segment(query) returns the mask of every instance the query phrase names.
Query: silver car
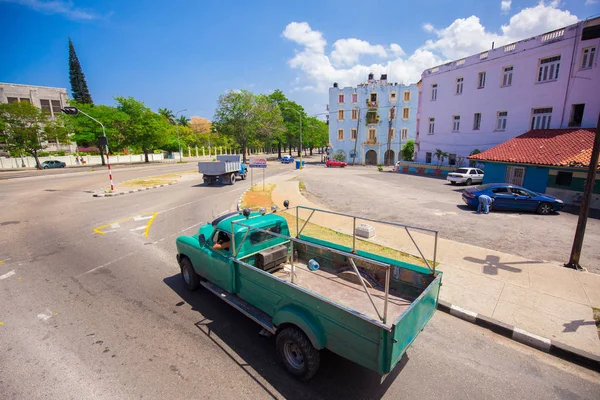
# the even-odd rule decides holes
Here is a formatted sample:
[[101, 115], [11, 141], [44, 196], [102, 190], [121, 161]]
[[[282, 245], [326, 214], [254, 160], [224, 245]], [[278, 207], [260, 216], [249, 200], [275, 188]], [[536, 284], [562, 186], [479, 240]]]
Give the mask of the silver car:
[[447, 181], [450, 181], [451, 184], [463, 183], [467, 185], [470, 185], [474, 183], [483, 183], [484, 172], [480, 169], [476, 168], [459, 168], [454, 172], [448, 173], [447, 177]]
[[50, 160], [42, 162], [41, 165], [42, 170], [43, 169], [56, 168], [62, 168], [66, 167], [66, 163], [56, 160]]

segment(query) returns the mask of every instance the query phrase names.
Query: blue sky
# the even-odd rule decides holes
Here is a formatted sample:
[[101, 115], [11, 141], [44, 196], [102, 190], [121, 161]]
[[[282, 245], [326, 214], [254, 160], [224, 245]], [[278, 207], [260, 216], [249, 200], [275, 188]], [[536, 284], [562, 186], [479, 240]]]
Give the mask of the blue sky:
[[445, 61], [484, 50], [495, 40], [499, 45], [548, 31], [600, 13], [599, 0], [570, 0], [541, 2], [537, 0], [492, 0], [348, 1], [201, 1], [82, 1], [0, 0], [0, 13], [4, 33], [0, 42], [0, 81], [16, 83], [70, 88], [68, 80], [68, 35], [73, 40], [95, 103], [113, 104], [113, 96], [133, 96], [152, 108], [189, 109], [184, 114], [212, 118], [218, 96], [229, 89], [245, 89], [258, 93], [268, 93], [278, 88], [305, 107], [309, 113], [323, 112], [327, 101], [327, 88], [334, 80], [346, 85], [357, 85], [369, 71], [388, 73], [390, 80], [414, 84], [423, 69]]

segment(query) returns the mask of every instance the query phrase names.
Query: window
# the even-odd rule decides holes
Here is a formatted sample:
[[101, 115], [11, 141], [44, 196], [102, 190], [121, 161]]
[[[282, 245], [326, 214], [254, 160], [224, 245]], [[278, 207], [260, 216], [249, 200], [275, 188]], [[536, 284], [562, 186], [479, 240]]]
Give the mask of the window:
[[357, 138], [357, 128], [352, 128], [351, 131], [351, 140], [356, 140]]
[[395, 128], [390, 128], [388, 134], [388, 139], [390, 140], [394, 140], [395, 132]]
[[358, 97], [357, 93], [352, 93], [352, 98], [351, 96], [352, 102], [353, 103], [357, 103], [358, 101]]
[[478, 88], [480, 88], [480, 89], [485, 87], [486, 73], [487, 72], [480, 72], [478, 75]]
[[50, 114], [51, 112], [50, 100], [42, 99], [40, 101], [41, 109], [46, 112]]
[[428, 134], [434, 134], [434, 132], [435, 118], [429, 118], [429, 127]]
[[572, 106], [570, 118], [569, 122], [569, 126], [577, 127], [581, 126], [584, 113], [585, 104], [573, 104]]
[[507, 121], [507, 114], [509, 113], [505, 112], [507, 111], [497, 112], [497, 119], [496, 130], [504, 130], [506, 129]]
[[456, 154], [449, 154], [448, 160], [449, 165], [452, 166], [456, 165]]
[[474, 113], [473, 130], [480, 130], [481, 120], [481, 113]]
[[344, 119], [344, 110], [338, 110], [338, 119], [339, 121], [343, 121]]
[[338, 97], [338, 103], [344, 103], [344, 94], [339, 94]]
[[552, 108], [541, 108], [539, 109], [533, 109], [532, 114], [531, 129], [549, 129], [550, 127], [551, 116], [552, 112]]
[[357, 120], [358, 118], [358, 108], [357, 110], [356, 108], [351, 110], [351, 119], [353, 120]]
[[537, 82], [544, 82], [556, 80], [558, 78], [560, 63], [561, 55], [542, 59], [540, 60], [538, 73]]
[[431, 164], [432, 160], [432, 153], [430, 152], [426, 152], [426, 162], [427, 164]]
[[457, 132], [455, 131], [459, 131], [460, 125], [460, 116], [458, 115], [454, 115], [453, 118], [452, 131]]
[[401, 140], [408, 140], [408, 128], [402, 128], [401, 131]]
[[478, 174], [483, 175], [484, 173], [484, 171], [480, 169], [476, 169], [477, 173]]
[[370, 101], [373, 102], [377, 102], [377, 93], [371, 93], [370, 96]]
[[56, 116], [62, 112], [61, 107], [60, 101], [58, 100], [51, 100], [53, 114]]
[[506, 187], [499, 187], [497, 188], [491, 189], [492, 193], [499, 194], [508, 194], [509, 192], [508, 188]]
[[502, 87], [512, 86], [511, 85], [512, 83], [513, 67], [511, 66], [503, 68], [503, 72]]
[[375, 141], [376, 139], [376, 129], [372, 129], [372, 128], [368, 130], [368, 137], [369, 141]]
[[456, 94], [462, 94], [463, 90], [463, 78], [461, 77], [456, 79]]
[[338, 140], [343, 140], [344, 138], [344, 130], [342, 129], [338, 129]]
[[581, 69], [587, 69], [592, 68], [596, 51], [596, 47], [590, 47], [583, 49], [582, 54]]
[[[252, 245], [257, 244], [275, 238], [275, 236], [265, 232], [259, 232], [255, 231], [250, 234], [250, 241]], [[279, 224], [265, 229], [266, 231], [275, 233], [277, 234], [281, 234], [281, 225]]]
[[437, 98], [437, 90], [438, 86], [437, 84], [433, 84], [432, 86], [431, 84], [431, 101], [435, 101]]
[[408, 107], [404, 107], [403, 110], [402, 118], [406, 120], [407, 119], [409, 119], [409, 109]]
[[390, 101], [391, 103], [395, 103], [396, 101], [396, 92], [392, 91], [394, 92], [390, 92]]
[[7, 100], [9, 104], [12, 103], [18, 102], [19, 100], [18, 98], [14, 97], [7, 97]]
[[571, 186], [571, 185], [573, 174], [572, 172], [559, 171], [556, 176], [555, 179], [555, 184], [561, 186]]
[[404, 94], [404, 102], [410, 102], [411, 95], [410, 97], [410, 91], [405, 91]]
[[31, 103], [31, 102], [29, 98], [20, 98], [20, 102]]

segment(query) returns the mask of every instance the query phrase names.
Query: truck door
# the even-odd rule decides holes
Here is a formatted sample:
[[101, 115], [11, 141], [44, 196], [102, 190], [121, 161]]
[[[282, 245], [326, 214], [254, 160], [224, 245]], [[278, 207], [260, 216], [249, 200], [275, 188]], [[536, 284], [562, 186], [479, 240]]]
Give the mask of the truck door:
[[[213, 247], [210, 258], [211, 262], [209, 275], [212, 282], [224, 289], [231, 292], [233, 284], [232, 279], [232, 262], [228, 259], [232, 256], [231, 249], [216, 249]], [[211, 241], [212, 242], [211, 246], [217, 243], [222, 244], [227, 241], [230, 241], [229, 234], [222, 231], [216, 230]]]

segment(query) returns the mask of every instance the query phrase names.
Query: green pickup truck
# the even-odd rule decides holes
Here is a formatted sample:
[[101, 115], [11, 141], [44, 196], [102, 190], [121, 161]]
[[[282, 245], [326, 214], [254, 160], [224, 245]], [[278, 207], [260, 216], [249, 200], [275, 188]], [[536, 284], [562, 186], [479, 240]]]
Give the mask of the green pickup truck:
[[[298, 206], [296, 210], [296, 233], [292, 237], [284, 213], [291, 218], [290, 210], [280, 211], [273, 207], [272, 212], [244, 210], [227, 214], [200, 228], [196, 235], [177, 237], [177, 258], [186, 287], [193, 291], [202, 286], [262, 326], [264, 334], [276, 335], [276, 347], [283, 364], [289, 372], [299, 379], [308, 380], [317, 372], [319, 365], [319, 350], [326, 349], [385, 376], [391, 371], [433, 315], [437, 306], [442, 273], [435, 270], [435, 252], [432, 262], [423, 257], [425, 267], [357, 250], [355, 234], [351, 248], [301, 234], [314, 213], [328, 211]], [[357, 219], [399, 226], [411, 236], [409, 229], [424, 229], [337, 213], [352, 219], [355, 227]], [[304, 221], [298, 218], [298, 212], [311, 213]], [[434, 235], [437, 245], [437, 232], [431, 231]]]

